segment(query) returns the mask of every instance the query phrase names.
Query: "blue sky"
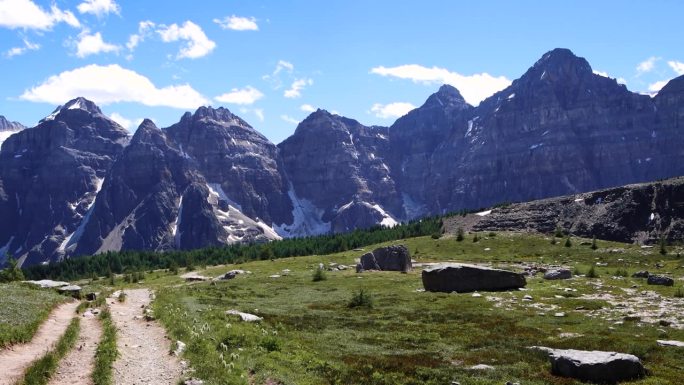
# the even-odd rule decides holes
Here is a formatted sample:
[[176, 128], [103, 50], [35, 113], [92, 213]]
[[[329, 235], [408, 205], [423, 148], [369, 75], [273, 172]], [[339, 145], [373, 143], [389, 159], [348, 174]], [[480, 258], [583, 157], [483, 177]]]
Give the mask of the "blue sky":
[[313, 108], [324, 108], [369, 124], [390, 125], [398, 116], [419, 105], [445, 81], [458, 87], [472, 105], [503, 87], [526, 71], [545, 51], [562, 46], [588, 59], [594, 70], [624, 82], [631, 91], [655, 93], [666, 81], [684, 73], [684, 30], [679, 26], [684, 4], [679, 1], [481, 1], [477, 2], [425, 0], [419, 1], [209, 1], [192, 2], [101, 0], [0, 0], [0, 68], [2, 75], [0, 114], [31, 126], [70, 98], [83, 95], [97, 102], [105, 113], [134, 131], [140, 118], [152, 118], [161, 128], [177, 122], [183, 113], [201, 105], [226, 106], [276, 143], [288, 137]]

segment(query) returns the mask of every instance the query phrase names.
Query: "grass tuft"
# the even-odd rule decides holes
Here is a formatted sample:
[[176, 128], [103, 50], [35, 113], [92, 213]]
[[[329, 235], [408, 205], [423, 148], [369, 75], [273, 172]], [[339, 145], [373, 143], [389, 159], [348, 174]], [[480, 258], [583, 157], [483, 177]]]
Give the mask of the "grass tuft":
[[53, 351], [49, 352], [41, 358], [33, 363], [27, 370], [20, 384], [25, 385], [42, 385], [47, 383], [58, 367], [60, 360], [75, 346], [80, 330], [80, 318], [74, 317], [65, 332], [58, 342], [56, 347]]
[[100, 314], [103, 330], [103, 335], [96, 352], [95, 359], [95, 367], [92, 374], [93, 383], [96, 385], [112, 385], [112, 367], [114, 362], [117, 357], [118, 353], [116, 341], [116, 329], [111, 318], [110, 310], [106, 309]]
[[373, 308], [373, 297], [363, 289], [361, 289], [357, 292], [355, 292], [348, 304], [348, 308]]
[[313, 275], [312, 280], [313, 282], [317, 282], [327, 280], [327, 276], [325, 272], [322, 268], [320, 268], [320, 267], [316, 269]]

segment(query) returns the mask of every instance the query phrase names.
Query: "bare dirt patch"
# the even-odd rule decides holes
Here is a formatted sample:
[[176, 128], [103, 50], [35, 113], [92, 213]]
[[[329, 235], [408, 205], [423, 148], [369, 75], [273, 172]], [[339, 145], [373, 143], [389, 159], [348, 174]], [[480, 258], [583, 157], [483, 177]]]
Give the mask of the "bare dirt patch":
[[96, 315], [86, 312], [81, 318], [80, 329], [80, 333], [75, 347], [61, 362], [53, 378], [49, 383], [51, 385], [88, 385], [92, 384], [92, 380], [91, 375], [93, 371], [97, 347], [102, 336], [102, 328]]

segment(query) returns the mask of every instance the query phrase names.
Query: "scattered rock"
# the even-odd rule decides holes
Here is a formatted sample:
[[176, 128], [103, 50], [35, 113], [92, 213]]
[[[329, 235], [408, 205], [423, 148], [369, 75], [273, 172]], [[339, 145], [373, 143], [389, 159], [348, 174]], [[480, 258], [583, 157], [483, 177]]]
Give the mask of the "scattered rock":
[[480, 364], [472, 366], [468, 369], [473, 370], [495, 370], [495, 367], [489, 365], [483, 364]]
[[556, 312], [558, 313], [554, 313], [554, 317], [556, 317], [561, 318], [566, 316], [566, 313], [562, 312]]
[[70, 295], [77, 298], [80, 298], [80, 293], [82, 289], [80, 286], [76, 285], [70, 285], [66, 286], [58, 287], [57, 290], [61, 293]]
[[362, 273], [364, 271], [363, 266], [361, 263], [357, 263], [356, 268], [356, 273]]
[[478, 291], [496, 291], [516, 289], [526, 286], [526, 281], [523, 275], [509, 271], [466, 264], [448, 263], [425, 269], [422, 273], [422, 279], [424, 287], [427, 291], [438, 292], [458, 292], [460, 293]]
[[97, 298], [98, 293], [91, 293], [93, 292], [86, 294], [85, 298], [86, 298], [87, 301], [95, 301]]
[[199, 379], [191, 378], [192, 379], [188, 379], [183, 382], [184, 385], [204, 385], [204, 381]]
[[36, 285], [42, 288], [56, 288], [70, 285], [70, 283], [62, 281], [44, 280], [32, 281], [28, 280], [30, 281], [22, 281], [25, 283]]
[[639, 271], [632, 274], [633, 279], [634, 278], [648, 278], [650, 274], [649, 273], [648, 271]]
[[647, 283], [650, 285], [654, 285], [673, 286], [675, 281], [671, 278], [665, 276], [657, 275], [649, 275], [648, 278]]
[[376, 249], [369, 253], [362, 255], [360, 259], [360, 263], [363, 270], [401, 271], [406, 272], [412, 270], [412, 264], [407, 246], [402, 245], [393, 245]]
[[534, 298], [530, 295], [527, 295], [523, 296], [522, 300], [525, 301], [532, 301], [533, 299]]
[[269, 278], [280, 278], [281, 276], [282, 275], [275, 274], [274, 275], [270, 275]]
[[246, 271], [238, 269], [234, 269], [236, 270], [231, 270], [222, 275], [221, 275], [214, 279], [215, 280], [229, 280], [234, 278], [238, 275], [242, 274], [246, 274]]
[[645, 374], [645, 369], [639, 359], [639, 358], [633, 355], [613, 352], [554, 349], [545, 347], [532, 347], [532, 349], [539, 350], [548, 353], [551, 364], [551, 370], [554, 375], [573, 378], [585, 381], [614, 384], [620, 381], [630, 380], [643, 377]]
[[178, 356], [179, 356], [184, 352], [186, 348], [186, 344], [183, 342], [179, 340], [177, 341], [176, 342], [176, 348], [173, 352], [173, 355]]
[[555, 270], [547, 271], [544, 275], [544, 279], [549, 280], [557, 280], [568, 279], [572, 278], [572, 272], [568, 269], [559, 269]]
[[240, 317], [242, 321], [247, 322], [258, 322], [262, 320], [263, 320], [263, 318], [252, 314], [242, 312], [235, 310], [229, 310], [224, 313], [231, 315], [236, 315]]
[[684, 347], [684, 342], [673, 340], [657, 340], [657, 344], [660, 346], [679, 347]]

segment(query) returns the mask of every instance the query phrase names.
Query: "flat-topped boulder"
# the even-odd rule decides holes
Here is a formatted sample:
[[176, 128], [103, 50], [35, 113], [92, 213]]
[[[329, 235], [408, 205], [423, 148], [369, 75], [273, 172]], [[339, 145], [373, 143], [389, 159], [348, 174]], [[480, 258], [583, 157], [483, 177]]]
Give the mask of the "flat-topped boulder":
[[461, 293], [479, 291], [496, 291], [511, 290], [521, 288], [526, 285], [525, 277], [521, 274], [505, 270], [498, 269], [474, 265], [457, 263], [446, 263], [423, 269], [422, 276], [423, 285], [426, 291], [437, 292], [457, 292]]
[[636, 379], [644, 376], [646, 371], [638, 357], [629, 354], [601, 351], [586, 351], [570, 349], [557, 349], [535, 346], [531, 349], [546, 352], [549, 356], [552, 374], [596, 383], [613, 384], [623, 381]]
[[69, 282], [59, 281], [49, 280], [46, 279], [42, 280], [34, 280], [24, 281], [22, 282], [38, 286], [42, 288], [57, 288], [67, 286], [71, 285], [70, 284]]
[[239, 310], [237, 310], [232, 309], [225, 312], [226, 314], [239, 316], [242, 321], [247, 322], [258, 322], [262, 320], [263, 318], [253, 314], [237, 311]]
[[378, 248], [361, 256], [359, 264], [360, 264], [360, 270], [358, 265], [357, 268], [357, 272], [365, 270], [399, 271], [406, 272], [412, 270], [412, 264], [408, 249], [403, 245], [392, 245], [390, 246]]

